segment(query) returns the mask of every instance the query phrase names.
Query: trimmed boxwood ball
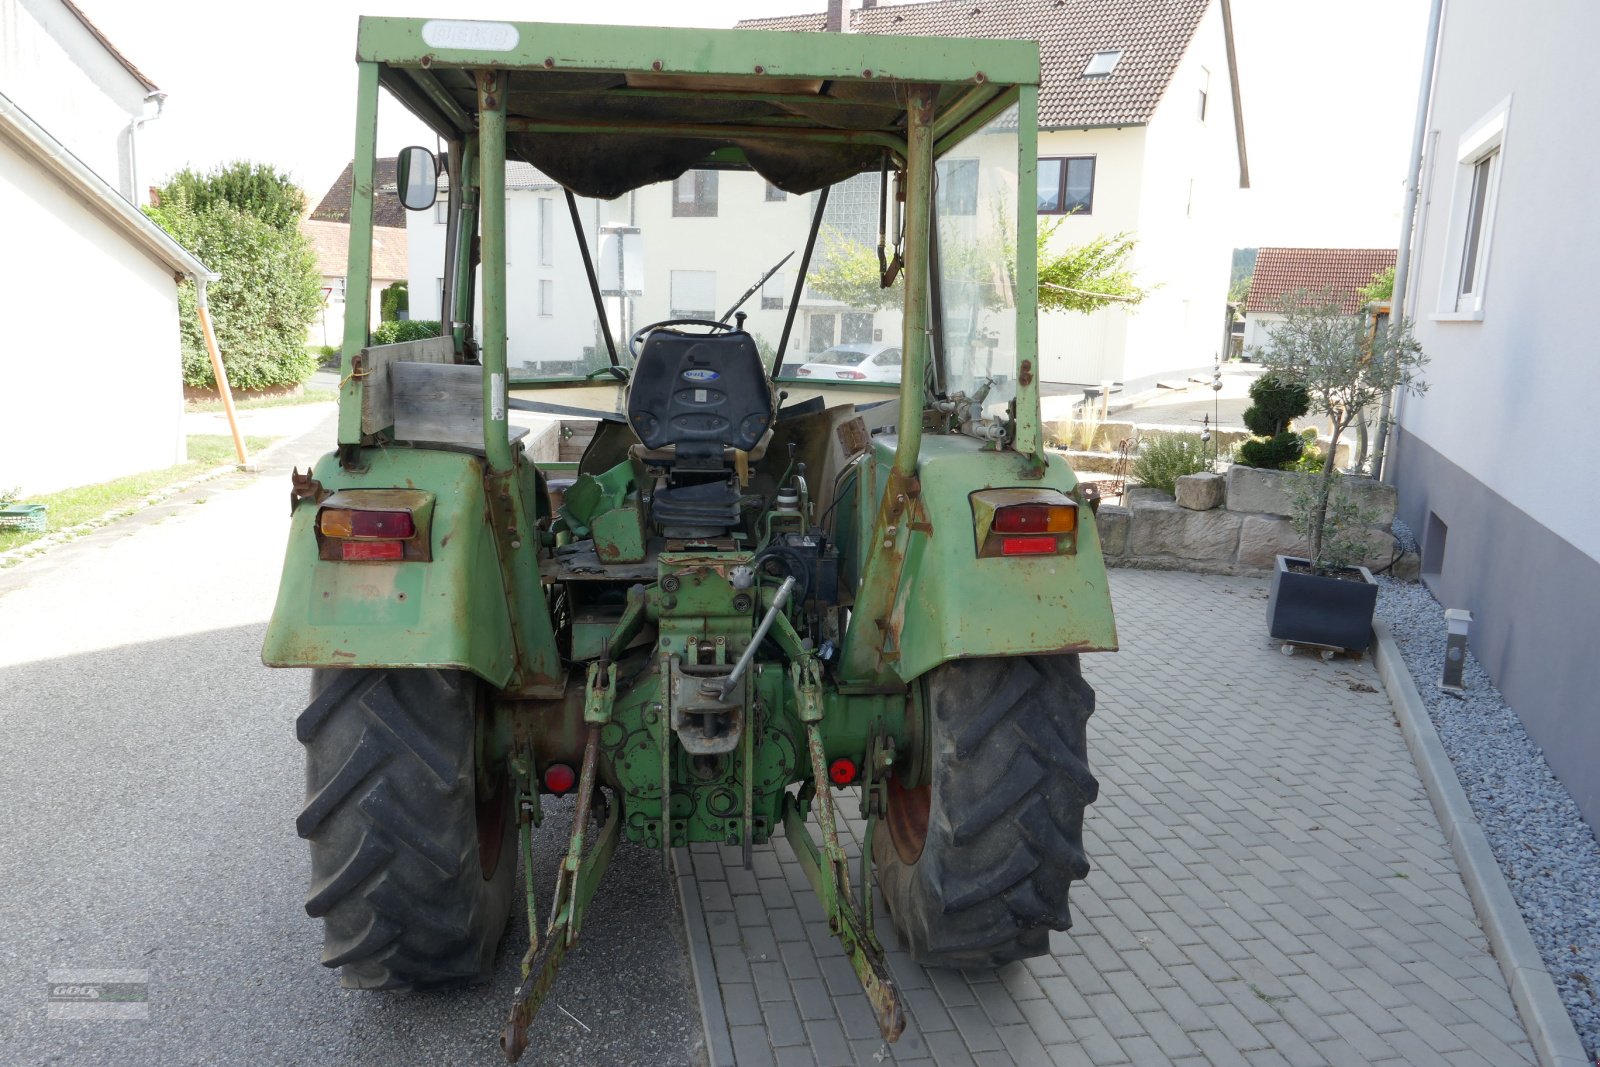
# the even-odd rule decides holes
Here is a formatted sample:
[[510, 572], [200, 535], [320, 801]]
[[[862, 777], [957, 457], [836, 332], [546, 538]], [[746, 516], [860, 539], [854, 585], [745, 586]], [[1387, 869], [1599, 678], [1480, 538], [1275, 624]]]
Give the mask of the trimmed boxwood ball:
[[1239, 460], [1252, 467], [1271, 469], [1290, 469], [1301, 457], [1304, 450], [1304, 441], [1288, 429], [1293, 420], [1307, 414], [1311, 398], [1304, 388], [1268, 374], [1257, 379], [1250, 387], [1249, 394], [1254, 403], [1243, 412], [1243, 421], [1251, 433], [1266, 439], [1246, 442], [1239, 447]]

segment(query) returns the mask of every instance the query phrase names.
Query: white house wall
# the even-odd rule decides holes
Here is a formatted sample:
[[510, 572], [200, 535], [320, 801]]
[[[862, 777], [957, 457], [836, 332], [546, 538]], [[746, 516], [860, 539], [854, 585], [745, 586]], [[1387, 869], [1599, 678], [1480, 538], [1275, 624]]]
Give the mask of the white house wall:
[[25, 493], [36, 494], [176, 464], [184, 459], [177, 289], [171, 269], [146, 256], [8, 143], [0, 140], [0, 202], [7, 204], [7, 246], [27, 250], [26, 267], [14, 257], [0, 267], [0, 289], [16, 313], [9, 316], [7, 343], [0, 347], [0, 381], [8, 401], [0, 425], [0, 488], [21, 487]]
[[0, 89], [129, 201], [138, 202], [131, 123], [146, 112], [146, 90], [58, 0], [0, 0]]
[[[1600, 145], [1591, 137], [1593, 102], [1600, 98], [1600, 70], [1588, 55], [1600, 34], [1600, 9], [1587, 0], [1551, 0], [1510, 20], [1492, 0], [1451, 0], [1444, 18], [1421, 215], [1409, 303], [1418, 338], [1430, 358], [1427, 395], [1403, 399], [1387, 469], [1399, 488], [1400, 513], [1422, 541], [1423, 573], [1443, 605], [1473, 611], [1472, 647], [1592, 826], [1600, 829], [1600, 717], [1594, 713], [1600, 685], [1600, 658], [1594, 655], [1596, 605], [1600, 603], [1600, 496], [1593, 471], [1593, 399], [1600, 390], [1600, 362], [1592, 316], [1594, 280], [1600, 276], [1600, 246], [1594, 239], [1592, 177], [1600, 168]], [[1444, 298], [1461, 273], [1459, 189], [1478, 153], [1463, 154], [1485, 117], [1505, 112], [1497, 197], [1491, 200], [1481, 315], [1452, 313], [1456, 301]]]
[[[1038, 224], [1043, 228], [1059, 220], [1059, 226], [1049, 246], [1057, 251], [1105, 235], [1129, 232], [1141, 237], [1141, 202], [1146, 152], [1146, 127], [1076, 131], [1041, 131], [1037, 150], [1040, 157], [1095, 156], [1096, 162], [1092, 209], [1089, 214], [1038, 215]], [[1133, 312], [1117, 307], [1086, 315], [1075, 312], [1041, 313], [1039, 320], [1039, 346], [1044, 381], [1095, 385], [1105, 380], [1123, 380], [1132, 316], [1145, 314], [1143, 309]]]
[[[1200, 23], [1148, 127], [1142, 174], [1138, 262], [1141, 281], [1157, 287], [1131, 318], [1123, 378], [1131, 392], [1182, 372], [1209, 368], [1224, 342], [1226, 302], [1231, 270], [1232, 242], [1225, 229], [1238, 201], [1239, 162], [1220, 7], [1213, 3]], [[1208, 96], [1205, 120], [1199, 118], [1199, 92], [1205, 86]]]

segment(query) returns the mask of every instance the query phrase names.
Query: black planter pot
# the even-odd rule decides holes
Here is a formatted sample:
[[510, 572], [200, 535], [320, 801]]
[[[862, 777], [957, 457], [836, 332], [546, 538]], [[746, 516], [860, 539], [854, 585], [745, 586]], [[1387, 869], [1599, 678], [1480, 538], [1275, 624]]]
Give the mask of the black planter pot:
[[1335, 647], [1351, 651], [1364, 651], [1370, 644], [1378, 587], [1370, 571], [1364, 567], [1345, 568], [1346, 573], [1359, 573], [1361, 581], [1291, 570], [1289, 564], [1309, 565], [1307, 560], [1279, 555], [1276, 561], [1267, 610], [1270, 637], [1286, 641]]

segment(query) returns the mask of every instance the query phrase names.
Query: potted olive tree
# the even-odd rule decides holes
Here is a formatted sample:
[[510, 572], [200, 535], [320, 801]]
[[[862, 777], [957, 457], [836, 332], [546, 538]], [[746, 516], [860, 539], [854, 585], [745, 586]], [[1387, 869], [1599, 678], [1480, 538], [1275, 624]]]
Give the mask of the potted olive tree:
[[1269, 634], [1287, 642], [1361, 651], [1369, 645], [1377, 592], [1376, 582], [1362, 561], [1372, 520], [1351, 486], [1341, 487], [1337, 458], [1340, 436], [1366, 411], [1393, 391], [1420, 393], [1426, 389], [1418, 374], [1428, 360], [1404, 320], [1376, 329], [1368, 313], [1343, 313], [1330, 293], [1312, 294], [1300, 290], [1279, 303], [1286, 320], [1269, 331], [1269, 341], [1253, 353], [1281, 382], [1302, 386], [1309, 398], [1312, 411], [1330, 420], [1332, 437], [1318, 470], [1297, 475], [1291, 507], [1292, 521], [1308, 548], [1307, 557], [1277, 556], [1268, 606]]

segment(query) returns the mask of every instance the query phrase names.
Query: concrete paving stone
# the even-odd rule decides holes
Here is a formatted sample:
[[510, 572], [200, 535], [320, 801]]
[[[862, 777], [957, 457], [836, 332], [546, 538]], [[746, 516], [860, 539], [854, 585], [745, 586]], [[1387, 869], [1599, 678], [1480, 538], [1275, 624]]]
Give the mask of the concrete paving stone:
[[952, 1006], [949, 1010], [951, 1017], [969, 1049], [975, 1053], [983, 1051], [1001, 1049], [1003, 1045], [993, 1024], [979, 1005]]
[[[1064, 1018], [1048, 1000], [1022, 1002], [1019, 1006], [1028, 1024], [1042, 1044], [1049, 1046], [1062, 1043], [1071, 1039], [1072, 1031]], [[918, 1021], [920, 1026], [921, 1020], [919, 1016]]]
[[1125, 954], [1125, 959], [1131, 969], [1131, 973], [1146, 989], [1152, 991], [1177, 984], [1164, 965], [1147, 948]]
[[[836, 1020], [837, 1012], [829, 988], [821, 978], [808, 978], [792, 981], [793, 996], [803, 1018], [809, 1022], [813, 1020]], [[864, 996], [860, 989], [850, 991], [856, 996]]]
[[1219, 983], [1218, 988], [1229, 1004], [1254, 1025], [1281, 1019], [1278, 1005], [1290, 999], [1290, 994], [1270, 991], [1257, 982], [1242, 980]]
[[806, 1028], [812, 1052], [819, 1067], [854, 1067], [853, 1052], [839, 1024], [831, 1019], [807, 1020]]
[[691, 864], [697, 881], [703, 884], [725, 880], [725, 869], [719, 857], [714, 853], [702, 851], [691, 851]]
[[1250, 1067], [1292, 1067], [1292, 1061], [1275, 1049], [1265, 1049], [1247, 1053], [1242, 1062]]
[[998, 1026], [996, 1031], [1007, 1053], [1015, 1063], [1024, 1067], [1046, 1063], [1049, 1057], [1044, 1045], [1030, 1026], [1025, 1021], [1010, 1025]]
[[1352, 1012], [1330, 1014], [1327, 1018], [1328, 1025], [1352, 1047], [1374, 1059], [1395, 1055], [1395, 1050], [1386, 1039], [1386, 1034], [1396, 1032], [1400, 1027], [1391, 1027], [1384, 1031], [1375, 1030], [1364, 1017]]
[[747, 958], [753, 962], [780, 960], [779, 945], [770, 928], [758, 928], [742, 927], [741, 932], [742, 944], [746, 952]]
[[1018, 1067], [1017, 1062], [1003, 1049], [977, 1053], [974, 1057], [975, 1067]]
[[1497, 1060], [1473, 1050], [1462, 1050], [1457, 1052], [1447, 1053], [1443, 1056], [1443, 1062], [1451, 1067], [1494, 1067], [1496, 1063], [1511, 1062], [1507, 1060]]
[[932, 1058], [940, 1067], [973, 1067], [975, 1060], [958, 1030], [949, 1030], [925, 1035]]
[[753, 981], [749, 963], [741, 946], [736, 945], [714, 945], [711, 950], [717, 978], [721, 983], [741, 983], [748, 984]]
[[916, 1027], [923, 1032], [935, 1032], [953, 1029], [955, 1024], [943, 1002], [935, 990], [924, 988], [903, 990], [902, 992], [908, 1014], [915, 1022]]
[[977, 1005], [977, 1000], [970, 986], [958, 971], [946, 968], [927, 968], [926, 973], [947, 1008], [962, 1006]]
[[792, 1002], [795, 996], [789, 982], [787, 972], [780, 961], [760, 961], [749, 964], [749, 969], [759, 1000], [764, 1004], [768, 1002]]
[[764, 1026], [730, 1026], [730, 1035], [737, 1063], [742, 1067], [766, 1067], [766, 1065], [775, 1065], [776, 1061]]
[[974, 993], [988, 1018], [997, 1027], [1022, 1023], [1024, 1018], [1010, 989], [1000, 982], [973, 983]]
[[[1076, 1019], [1093, 1017], [1093, 1011], [1082, 993], [1068, 976], [1061, 976], [1039, 979], [1040, 986], [1044, 991], [1052, 1007], [1064, 1019]], [[1109, 992], [1109, 986], [1102, 984], [1101, 992]]]
[[778, 943], [778, 957], [783, 964], [787, 975], [791, 979], [816, 978], [821, 976], [821, 968], [809, 944], [803, 941], [795, 942], [791, 941]]
[[792, 1002], [773, 1002], [762, 1004], [762, 1013], [770, 1043], [775, 1047], [790, 1045], [804, 1045], [807, 1041], [807, 1034], [798, 1010]]
[[759, 1025], [762, 1021], [762, 1014], [760, 1002], [753, 985], [746, 983], [719, 983], [719, 991], [722, 998], [724, 1011], [730, 1025]]
[[743, 894], [759, 894], [759, 886], [753, 872], [743, 870], [742, 867], [730, 867], [725, 869], [725, 876], [730, 891], [736, 898]]
[[1019, 961], [1005, 965], [996, 972], [996, 976], [1010, 993], [1014, 1001], [1020, 1002], [1044, 998], [1045, 994], [1039, 985], [1037, 980], [1023, 963]]
[[1257, 1029], [1231, 1003], [1222, 1003], [1209, 1007], [1208, 1012], [1212, 1024], [1232, 1042], [1234, 1048], [1243, 1051], [1266, 1047], [1267, 1042]]
[[862, 995], [835, 998], [834, 1005], [837, 1018], [847, 1038], [853, 1042], [880, 1036], [880, 1032], [874, 1012], [866, 996]]
[[1052, 1058], [1059, 1062], [1057, 1049], [1075, 1049], [1084, 1056], [1096, 1067], [1104, 1067], [1129, 1062], [1129, 1058], [1117, 1040], [1111, 1034], [1104, 1024], [1096, 1018], [1072, 1021], [1074, 1045], [1049, 1047]]
[[[795, 893], [782, 877], [758, 877], [759, 898], [767, 909], [796, 907]], [[814, 896], [808, 888], [804, 892]]]
[[805, 928], [795, 908], [775, 908], [766, 910], [767, 922], [776, 940], [781, 943], [806, 940]]
[[741, 942], [741, 932], [733, 914], [729, 912], [708, 912], [705, 917], [709, 941], [712, 946], [738, 946]]
[[1150, 1011], [1160, 1010], [1160, 1005], [1151, 992], [1137, 975], [1132, 972], [1115, 972], [1107, 975], [1107, 981], [1113, 991], [1127, 1010], [1135, 1014]]
[[1172, 1058], [1196, 1054], [1199, 1050], [1183, 1026], [1163, 1009], [1140, 1014], [1136, 1017], [1147, 1035], [1155, 1042], [1164, 1057]]
[[1114, 1037], [1121, 1038], [1139, 1035], [1145, 1032], [1141, 1024], [1114, 993], [1092, 995], [1086, 998], [1097, 1019], [1101, 1022]]
[[1302, 1038], [1312, 1043], [1331, 1039], [1338, 1034], [1323, 1016], [1311, 1010], [1303, 1003], [1296, 998], [1276, 1005], [1284, 1020], [1290, 1024]]
[[821, 970], [823, 979], [830, 993], [835, 996], [864, 995], [861, 990], [859, 981], [849, 960], [837, 951], [831, 954], [819, 957], [817, 961]]
[[700, 900], [702, 909], [707, 912], [732, 911], [732, 899], [725, 882], [698, 880]]
[[1238, 971], [1227, 962], [1208, 944], [1201, 944], [1185, 948], [1185, 954], [1207, 979], [1213, 982], [1225, 982], [1238, 977]]
[[809, 1047], [804, 1045], [781, 1047], [774, 1049], [774, 1055], [778, 1067], [815, 1067], [816, 1060]]
[[1408, 1005], [1394, 1010], [1395, 1016], [1407, 1029], [1396, 1033], [1409, 1033], [1438, 1051], [1443, 1052], [1470, 1047], [1464, 1040], [1461, 1029], [1455, 1026], [1447, 1026], [1427, 1012], [1413, 1005]]

